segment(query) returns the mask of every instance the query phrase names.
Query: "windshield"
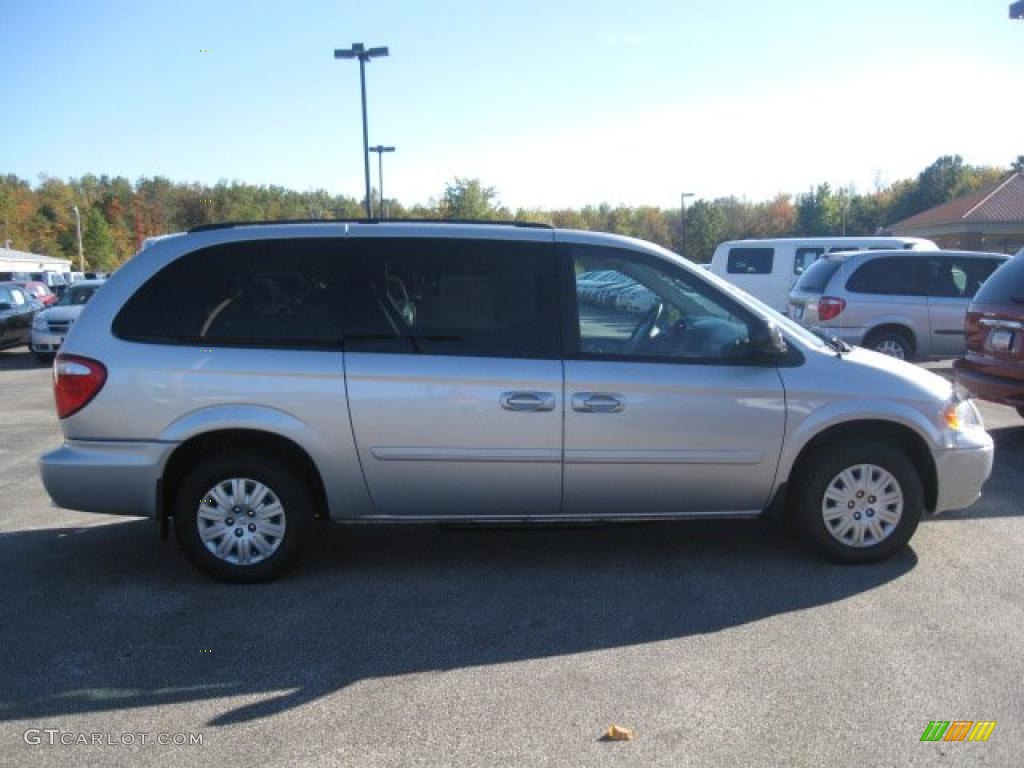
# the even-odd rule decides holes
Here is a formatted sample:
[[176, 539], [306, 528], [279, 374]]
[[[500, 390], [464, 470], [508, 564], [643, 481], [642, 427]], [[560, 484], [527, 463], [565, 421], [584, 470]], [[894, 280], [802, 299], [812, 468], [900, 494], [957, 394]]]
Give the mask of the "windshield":
[[55, 305], [59, 306], [85, 305], [101, 286], [76, 286], [72, 285], [65, 293]]
[[827, 346], [822, 338], [797, 323], [756, 298], [739, 289], [734, 289], [734, 293], [739, 295], [748, 305], [752, 305], [765, 319], [773, 323], [786, 333], [797, 337], [809, 346], [820, 349]]
[[667, 249], [657, 248], [657, 251], [667, 255], [671, 258], [689, 265], [698, 277], [710, 282], [725, 292], [742, 301], [747, 307], [752, 309], [764, 319], [778, 326], [783, 332], [795, 337], [808, 346], [817, 349], [823, 349], [827, 347], [823, 339], [772, 308], [768, 305], [719, 276], [709, 272], [695, 269], [693, 263]]

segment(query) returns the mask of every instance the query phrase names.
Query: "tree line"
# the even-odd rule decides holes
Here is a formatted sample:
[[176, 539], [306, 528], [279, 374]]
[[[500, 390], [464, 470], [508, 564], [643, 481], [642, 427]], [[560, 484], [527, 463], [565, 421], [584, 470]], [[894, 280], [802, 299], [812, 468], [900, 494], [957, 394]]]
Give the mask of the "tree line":
[[[733, 196], [697, 200], [686, 208], [685, 224], [681, 208], [611, 206], [606, 203], [575, 209], [508, 208], [500, 203], [497, 190], [473, 178], [454, 178], [438, 196], [424, 205], [403, 206], [397, 199], [385, 201], [389, 218], [487, 219], [544, 222], [558, 227], [613, 232], [649, 240], [699, 261], [708, 261], [717, 243], [730, 239], [811, 235], [867, 235], [924, 210], [1004, 179], [1009, 172], [1024, 171], [1024, 154], [1005, 167], [969, 165], [958, 154], [938, 158], [916, 176], [863, 192], [822, 183], [800, 195], [780, 194], [769, 200], [755, 202]], [[134, 254], [145, 237], [184, 230], [211, 222], [280, 219], [354, 219], [363, 217], [362, 200], [321, 190], [301, 192], [274, 185], [264, 186], [222, 181], [214, 185], [174, 182], [159, 176], [131, 181], [123, 177], [86, 175], [68, 181], [43, 175], [35, 186], [11, 173], [0, 177], [0, 241], [11, 241], [12, 248], [77, 260], [75, 205], [81, 214], [83, 248], [88, 269], [110, 271]]]

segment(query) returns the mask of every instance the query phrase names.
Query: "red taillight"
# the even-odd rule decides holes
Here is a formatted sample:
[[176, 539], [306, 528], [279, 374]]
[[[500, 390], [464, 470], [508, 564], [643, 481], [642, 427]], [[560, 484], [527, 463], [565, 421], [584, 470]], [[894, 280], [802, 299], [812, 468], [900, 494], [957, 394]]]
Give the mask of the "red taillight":
[[822, 322], [834, 319], [845, 309], [846, 302], [843, 298], [829, 297], [822, 297], [818, 302], [818, 319]]
[[968, 350], [976, 352], [981, 351], [984, 346], [985, 330], [980, 324], [981, 313], [969, 310], [965, 317], [965, 331], [966, 345]]
[[106, 381], [107, 371], [102, 363], [88, 358], [72, 355], [58, 354], [54, 364], [54, 390], [58, 417], [64, 419], [77, 412], [91, 401], [99, 392]]

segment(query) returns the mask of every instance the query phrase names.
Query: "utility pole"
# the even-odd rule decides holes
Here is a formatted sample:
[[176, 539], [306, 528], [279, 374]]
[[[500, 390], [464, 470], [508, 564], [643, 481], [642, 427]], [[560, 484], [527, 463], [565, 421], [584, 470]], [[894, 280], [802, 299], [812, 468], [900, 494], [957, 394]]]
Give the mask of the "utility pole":
[[76, 232], [80, 271], [84, 272], [84, 256], [82, 239], [81, 216], [77, 205], [72, 205], [76, 220]]
[[686, 197], [695, 197], [694, 193], [681, 193], [681, 232], [680, 253], [685, 259], [686, 253], [686, 243], [685, 239], [686, 235]]
[[361, 43], [354, 43], [350, 49], [335, 49], [334, 54], [335, 59], [358, 59], [360, 68], [361, 101], [362, 107], [363, 150], [365, 181], [365, 206], [367, 218], [373, 218], [370, 177], [366, 89], [365, 78], [365, 64], [373, 58], [389, 56], [388, 47], [376, 47], [368, 49]]
[[383, 183], [382, 158], [384, 153], [396, 151], [394, 146], [377, 145], [369, 148], [369, 152], [374, 152], [378, 154], [378, 165], [379, 193], [380, 202], [379, 211], [382, 218], [386, 220], [388, 217], [388, 213], [385, 209], [385, 201]]

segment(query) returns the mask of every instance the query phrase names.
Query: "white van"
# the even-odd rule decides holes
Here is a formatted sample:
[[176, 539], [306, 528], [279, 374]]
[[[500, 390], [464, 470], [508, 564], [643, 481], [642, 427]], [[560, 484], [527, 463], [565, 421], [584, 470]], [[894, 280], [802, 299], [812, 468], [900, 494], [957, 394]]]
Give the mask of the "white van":
[[933, 250], [937, 248], [936, 244], [927, 239], [908, 237], [813, 237], [807, 238], [755, 239], [722, 242], [716, 249], [710, 265], [710, 271], [726, 279], [778, 311], [786, 313], [789, 291], [796, 278], [825, 252], [857, 250], [889, 250], [896, 249]]

